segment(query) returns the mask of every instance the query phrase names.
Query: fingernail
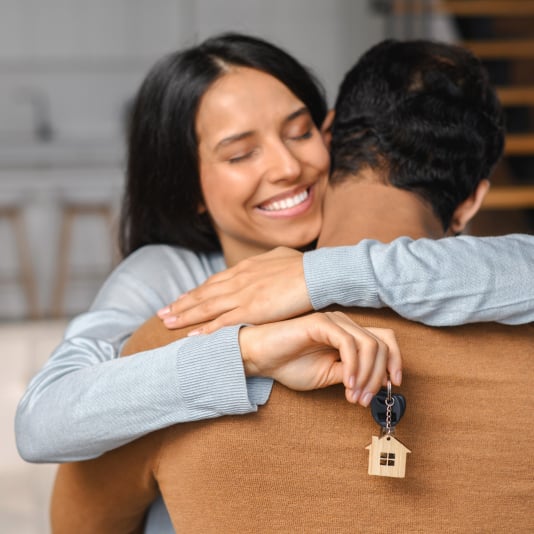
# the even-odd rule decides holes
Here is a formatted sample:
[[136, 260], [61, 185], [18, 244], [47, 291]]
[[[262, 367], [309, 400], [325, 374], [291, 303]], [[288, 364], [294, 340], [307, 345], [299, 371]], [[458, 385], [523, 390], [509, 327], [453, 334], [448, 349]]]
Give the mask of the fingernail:
[[165, 317], [163, 321], [166, 326], [171, 326], [177, 323], [177, 317], [173, 316], [168, 316], [170, 317]]
[[402, 380], [402, 371], [399, 370], [396, 374], [396, 382], [399, 386], [401, 384]]
[[352, 393], [352, 400], [355, 402], [357, 402], [361, 393], [361, 391], [359, 388]]
[[201, 329], [197, 329], [189, 332], [187, 334], [188, 337], [194, 336], [202, 334], [202, 330]]
[[355, 382], [355, 378], [354, 376], [350, 376], [349, 379], [349, 384], [348, 382], [349, 389], [353, 389], [354, 387]]
[[369, 392], [368, 392], [364, 394], [361, 400], [361, 404], [364, 406], [368, 406], [371, 401], [373, 397], [373, 394]]
[[166, 307], [161, 309], [157, 312], [158, 317], [162, 318], [169, 314], [171, 311], [170, 307]]

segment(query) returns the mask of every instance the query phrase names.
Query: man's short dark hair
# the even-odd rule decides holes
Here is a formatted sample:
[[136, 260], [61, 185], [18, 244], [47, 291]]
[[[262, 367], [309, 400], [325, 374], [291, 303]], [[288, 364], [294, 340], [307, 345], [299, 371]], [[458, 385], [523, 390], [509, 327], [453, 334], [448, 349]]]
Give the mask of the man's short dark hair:
[[335, 108], [336, 113], [332, 130], [332, 184], [338, 182], [368, 167], [378, 173], [390, 185], [416, 193], [429, 202], [446, 230], [456, 207], [474, 191], [481, 180], [488, 177], [502, 153], [504, 142], [504, 125], [502, 108], [480, 60], [467, 50], [457, 46], [424, 40], [404, 41], [387, 40], [371, 48], [347, 74], [341, 85]]

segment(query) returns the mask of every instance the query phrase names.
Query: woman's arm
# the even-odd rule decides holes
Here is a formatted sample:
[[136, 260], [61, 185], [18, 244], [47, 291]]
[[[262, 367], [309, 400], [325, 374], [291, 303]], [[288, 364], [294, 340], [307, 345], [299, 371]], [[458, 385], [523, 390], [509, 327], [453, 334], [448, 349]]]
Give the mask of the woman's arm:
[[[347, 401], [367, 406], [371, 399], [390, 376], [393, 384], [400, 386], [402, 373], [401, 355], [393, 330], [380, 328], [362, 328], [340, 311], [328, 311], [309, 314], [288, 320], [253, 326], [244, 324], [239, 333], [239, 345], [246, 375], [272, 378], [288, 388], [300, 391], [308, 391], [327, 387], [344, 382]], [[125, 345], [121, 355], [139, 354], [140, 349], [149, 352], [154, 349], [185, 337], [190, 329], [168, 330], [159, 318], [155, 316], [138, 328]]]
[[169, 297], [195, 287], [223, 265], [221, 260], [207, 258], [169, 247], [157, 246], [143, 248], [120, 265], [103, 287], [90, 311], [73, 320], [66, 332], [64, 339], [43, 368], [32, 380], [18, 407], [16, 418], [16, 439], [21, 456], [31, 462], [60, 462], [93, 458], [156, 429], [185, 421], [255, 411], [258, 404], [265, 402], [270, 392], [271, 380], [258, 378], [245, 380], [238, 340], [238, 327], [225, 329], [213, 336], [192, 337], [152, 351], [148, 354], [118, 359], [122, 345], [135, 329], [154, 313]]
[[376, 308], [388, 306], [406, 318], [437, 326], [449, 326], [473, 322], [494, 321], [510, 324], [528, 323], [534, 319], [534, 236], [516, 234], [508, 236], [480, 238], [469, 236], [444, 238], [439, 240], [400, 238], [388, 244], [366, 239], [354, 246], [323, 248], [304, 253], [282, 247], [244, 261], [229, 269], [212, 276], [207, 282], [161, 310], [159, 314], [168, 328], [177, 328], [200, 322], [211, 321], [201, 330], [204, 334], [245, 320], [255, 324], [289, 318], [313, 309], [318, 310], [333, 304]]
[[404, 317], [434, 326], [450, 326], [475, 322], [494, 321], [509, 324], [520, 324], [534, 321], [534, 236], [515, 234], [510, 236], [480, 238], [469, 236], [444, 238], [439, 240], [399, 238], [388, 245], [372, 240], [364, 240], [354, 247], [343, 247], [317, 250], [304, 255], [304, 269], [306, 282], [313, 307], [319, 309], [334, 302], [344, 306], [389, 307]]

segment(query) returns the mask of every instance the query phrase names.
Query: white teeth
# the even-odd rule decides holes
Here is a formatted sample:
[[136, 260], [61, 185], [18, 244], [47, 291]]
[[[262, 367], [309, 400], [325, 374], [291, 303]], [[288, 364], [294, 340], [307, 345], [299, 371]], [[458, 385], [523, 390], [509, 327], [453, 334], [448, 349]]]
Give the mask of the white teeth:
[[296, 206], [300, 204], [306, 200], [309, 195], [308, 190], [305, 190], [293, 197], [287, 198], [280, 201], [275, 201], [269, 204], [262, 207], [262, 209], [269, 211], [278, 211], [291, 208]]

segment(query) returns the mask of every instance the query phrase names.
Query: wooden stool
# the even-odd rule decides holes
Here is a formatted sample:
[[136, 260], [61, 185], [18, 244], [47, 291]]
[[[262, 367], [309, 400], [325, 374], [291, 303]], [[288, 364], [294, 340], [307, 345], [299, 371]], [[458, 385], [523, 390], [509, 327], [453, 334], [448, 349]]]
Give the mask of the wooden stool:
[[0, 206], [0, 220], [6, 220], [13, 228], [20, 272], [14, 275], [2, 277], [1, 283], [15, 283], [19, 284], [25, 294], [28, 318], [34, 319], [38, 317], [38, 309], [36, 288], [36, 284], [31, 262], [29, 245], [23, 217], [23, 207], [17, 203]]
[[[114, 240], [109, 236], [112, 234], [114, 209], [111, 203], [96, 201], [87, 202], [79, 201], [67, 201], [62, 205], [60, 238], [59, 243], [58, 263], [52, 307], [52, 313], [54, 317], [61, 317], [65, 315], [64, 304], [65, 295], [68, 282], [74, 278], [94, 279], [103, 277], [109, 273], [95, 270], [79, 273], [74, 273], [70, 272], [71, 246], [73, 242], [73, 231], [75, 220], [84, 217], [94, 217], [102, 219], [109, 229], [108, 239], [110, 239], [110, 246]], [[110, 271], [114, 263], [113, 258], [113, 254], [111, 252]]]

